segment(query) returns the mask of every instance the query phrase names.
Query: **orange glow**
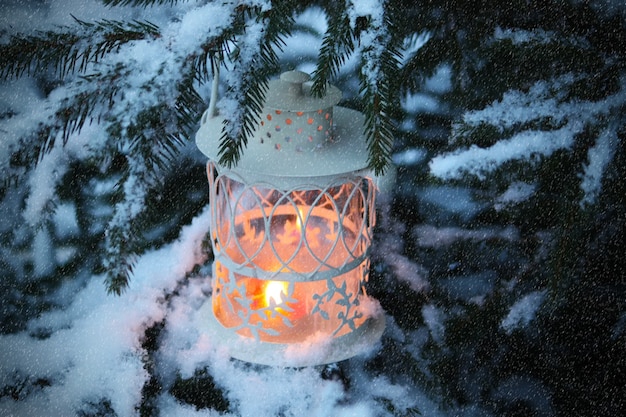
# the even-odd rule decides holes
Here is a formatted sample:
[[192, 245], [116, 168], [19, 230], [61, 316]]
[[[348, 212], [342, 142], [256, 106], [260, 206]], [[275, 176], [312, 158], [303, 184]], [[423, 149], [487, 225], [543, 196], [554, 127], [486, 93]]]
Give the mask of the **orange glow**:
[[[325, 190], [297, 190], [285, 195], [262, 188], [244, 188], [240, 191], [239, 183], [229, 179], [221, 187], [228, 191], [218, 194], [217, 210], [223, 211], [217, 220], [216, 244], [222, 245], [220, 256], [241, 267], [230, 269], [216, 260], [216, 295], [213, 300], [215, 317], [227, 328], [242, 328], [236, 332], [247, 337], [254, 337], [252, 328], [272, 329], [272, 332], [260, 331], [261, 340], [280, 343], [302, 340], [303, 335], [318, 332], [340, 335], [348, 333], [351, 329], [345, 322], [356, 310], [351, 303], [357, 303], [361, 295], [361, 284], [366, 278], [368, 262], [363, 256], [368, 246], [368, 231], [363, 222], [366, 204], [363, 194], [354, 190], [361, 184], [351, 182]], [[327, 277], [333, 269], [339, 270], [330, 285]], [[363, 320], [355, 320], [354, 325], [358, 327]], [[358, 264], [348, 265], [360, 260]], [[325, 278], [318, 278], [318, 273]]]
[[302, 208], [298, 207], [298, 214], [294, 217], [296, 217], [295, 221], [287, 220], [284, 225], [284, 233], [277, 236], [278, 241], [283, 245], [290, 246], [288, 245], [298, 244], [302, 238], [303, 221], [305, 214]]

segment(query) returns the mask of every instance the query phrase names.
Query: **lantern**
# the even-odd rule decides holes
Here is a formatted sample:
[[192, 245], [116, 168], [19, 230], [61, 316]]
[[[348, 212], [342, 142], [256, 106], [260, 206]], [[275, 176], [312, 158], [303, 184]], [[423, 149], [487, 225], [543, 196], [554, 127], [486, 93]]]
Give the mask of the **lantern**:
[[224, 344], [232, 357], [254, 363], [288, 366], [305, 366], [337, 362], [366, 350], [378, 341], [384, 329], [384, 316], [377, 301], [367, 296], [365, 286], [369, 271], [369, 255], [375, 218], [375, 184], [367, 164], [367, 150], [362, 135], [365, 117], [357, 111], [337, 106], [342, 94], [335, 86], [329, 86], [323, 99], [311, 96], [308, 74], [292, 70], [270, 82], [259, 124], [237, 166], [228, 168], [219, 164], [217, 157], [223, 118], [209, 110], [203, 115], [196, 139], [197, 146], [210, 159], [207, 166], [211, 215], [210, 234], [214, 255], [211, 303], [206, 303], [207, 331]]

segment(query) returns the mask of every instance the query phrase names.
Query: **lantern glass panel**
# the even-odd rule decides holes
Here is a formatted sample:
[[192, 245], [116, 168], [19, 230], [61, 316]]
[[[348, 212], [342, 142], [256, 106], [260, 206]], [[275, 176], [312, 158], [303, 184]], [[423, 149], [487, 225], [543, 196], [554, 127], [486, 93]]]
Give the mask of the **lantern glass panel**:
[[226, 328], [234, 328], [239, 334], [259, 340], [281, 343], [300, 341], [313, 334], [341, 335], [360, 327], [365, 317], [359, 310], [360, 299], [364, 294], [363, 284], [367, 279], [369, 267], [368, 253], [371, 242], [372, 215], [374, 192], [370, 179], [356, 175], [335, 180], [326, 186], [306, 185], [283, 191], [265, 183], [248, 184], [232, 175], [219, 175], [209, 166], [212, 200], [212, 235], [216, 256], [215, 266], [213, 308], [216, 317]]

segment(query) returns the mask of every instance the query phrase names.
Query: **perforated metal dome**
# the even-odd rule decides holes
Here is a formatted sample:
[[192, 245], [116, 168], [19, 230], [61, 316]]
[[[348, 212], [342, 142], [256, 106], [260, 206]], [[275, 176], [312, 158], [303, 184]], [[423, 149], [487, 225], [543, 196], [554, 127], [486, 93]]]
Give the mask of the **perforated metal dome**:
[[[285, 189], [302, 182], [302, 177], [307, 177], [309, 182], [322, 187], [337, 176], [367, 169], [368, 151], [363, 137], [364, 117], [362, 113], [335, 105], [341, 100], [341, 91], [333, 86], [328, 86], [326, 95], [322, 98], [312, 97], [310, 90], [311, 85], [309, 74], [297, 71], [282, 73], [280, 78], [270, 82], [260, 122], [253, 134], [248, 140], [248, 145], [236, 166], [231, 169], [244, 179], [255, 180], [267, 180]], [[213, 161], [218, 161], [219, 145], [224, 117], [220, 115], [211, 117], [207, 111], [203, 116], [196, 140], [198, 148]], [[217, 166], [220, 171], [226, 168]]]

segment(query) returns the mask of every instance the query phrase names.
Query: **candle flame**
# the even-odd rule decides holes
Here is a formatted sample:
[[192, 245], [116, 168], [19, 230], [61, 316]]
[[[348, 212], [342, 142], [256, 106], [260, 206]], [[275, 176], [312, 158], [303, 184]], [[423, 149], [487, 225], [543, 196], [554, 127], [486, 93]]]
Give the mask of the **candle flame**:
[[265, 302], [267, 306], [271, 305], [272, 300], [274, 304], [281, 304], [288, 291], [288, 283], [283, 281], [269, 281], [265, 287], [264, 293], [265, 295]]
[[304, 212], [302, 208], [298, 208], [298, 214], [296, 220], [296, 227], [298, 232], [300, 233], [302, 232], [303, 220], [305, 216]]

